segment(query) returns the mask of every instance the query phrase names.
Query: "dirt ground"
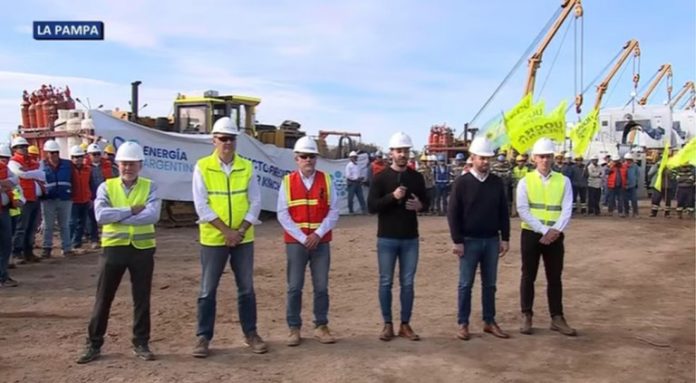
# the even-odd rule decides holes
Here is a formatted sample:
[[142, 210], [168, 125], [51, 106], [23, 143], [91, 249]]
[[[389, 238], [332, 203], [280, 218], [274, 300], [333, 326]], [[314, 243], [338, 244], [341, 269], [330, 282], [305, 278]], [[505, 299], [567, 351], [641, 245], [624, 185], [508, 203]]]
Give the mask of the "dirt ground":
[[[573, 339], [549, 330], [543, 273], [538, 274], [534, 336], [519, 335], [519, 221], [514, 218], [511, 251], [498, 266], [497, 320], [513, 337], [506, 341], [481, 333], [479, 279], [473, 294], [472, 341], [455, 340], [458, 265], [451, 252], [446, 220], [441, 217], [422, 217], [420, 262], [416, 279], [416, 299], [412, 324], [423, 340], [415, 343], [398, 338], [386, 344], [376, 338], [382, 326], [377, 298], [376, 217], [342, 217], [332, 243], [330, 325], [340, 341], [333, 345], [321, 345], [309, 338], [298, 348], [285, 347], [285, 259], [280, 227], [271, 219], [257, 229], [255, 279], [260, 333], [270, 344], [270, 353], [256, 356], [242, 345], [232, 273], [226, 272], [218, 292], [218, 317], [212, 355], [203, 361], [189, 356], [195, 341], [196, 303], [200, 272], [196, 228], [159, 229], [152, 302], [152, 348], [159, 358], [152, 363], [133, 358], [130, 347], [132, 309], [129, 278], [125, 277], [114, 304], [102, 359], [84, 366], [75, 363], [83, 343], [94, 298], [98, 253], [22, 266], [11, 274], [22, 286], [0, 290], [0, 382], [211, 382], [215, 381], [274, 382], [445, 382], [486, 381], [672, 382], [695, 381], [695, 236], [693, 221], [657, 218], [624, 219], [607, 217], [573, 219], [567, 233], [564, 278], [564, 300], [567, 319], [580, 333]], [[311, 338], [311, 284], [305, 288], [303, 336]], [[394, 286], [395, 309], [398, 313], [398, 286]]]

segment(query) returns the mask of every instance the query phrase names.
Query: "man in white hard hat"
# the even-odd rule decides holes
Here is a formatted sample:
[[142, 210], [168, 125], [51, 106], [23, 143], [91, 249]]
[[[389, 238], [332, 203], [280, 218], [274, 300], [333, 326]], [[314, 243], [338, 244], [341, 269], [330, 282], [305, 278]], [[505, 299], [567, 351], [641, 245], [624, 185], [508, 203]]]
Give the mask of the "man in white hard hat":
[[254, 248], [254, 225], [259, 224], [258, 218], [261, 208], [261, 193], [252, 163], [248, 160], [236, 154], [236, 146], [239, 130], [235, 122], [230, 117], [221, 117], [215, 123], [212, 130], [214, 153], [199, 160], [194, 168], [193, 181], [193, 199], [198, 218], [201, 248], [200, 257], [202, 270], [200, 289], [197, 301], [197, 341], [192, 356], [203, 359], [209, 355], [209, 344], [214, 335], [216, 311], [216, 295], [219, 282], [227, 263], [229, 263], [234, 275], [237, 288], [237, 305], [242, 329], [246, 343], [254, 353], [265, 353], [268, 349], [266, 344], [258, 334], [256, 299], [253, 282]]
[[66, 257], [74, 254], [71, 242], [69, 222], [72, 205], [72, 165], [70, 161], [60, 158], [60, 147], [55, 140], [47, 140], [42, 147], [45, 155], [42, 166], [46, 176], [46, 194], [41, 201], [42, 219], [44, 224], [42, 250], [41, 257], [46, 259], [51, 258], [52, 254], [53, 235], [54, 223], [57, 219], [61, 242], [62, 255]]
[[366, 213], [366, 206], [362, 186], [365, 179], [363, 175], [363, 171], [361, 167], [358, 163], [358, 153], [352, 150], [349, 154], [349, 162], [346, 166], [345, 171], [347, 183], [348, 195], [348, 206], [350, 214], [354, 214], [353, 202], [355, 197], [357, 197], [361, 210], [362, 215]]
[[390, 154], [393, 161], [392, 165], [376, 177], [370, 190], [368, 204], [370, 212], [378, 214], [377, 250], [379, 274], [379, 298], [384, 325], [379, 339], [389, 341], [395, 336], [392, 319], [392, 289], [395, 266], [399, 262], [400, 278], [401, 323], [398, 335], [414, 341], [420, 339], [410, 326], [414, 297], [414, 281], [419, 255], [418, 212], [427, 210], [429, 201], [426, 193], [424, 179], [420, 174], [407, 166], [409, 153], [413, 145], [410, 137], [401, 131], [391, 137], [389, 144]]
[[[12, 254], [12, 248], [11, 244], [19, 222], [21, 214], [21, 209], [26, 201], [23, 195], [22, 189], [19, 183], [19, 178], [8, 169], [8, 178], [12, 179], [16, 183], [12, 190], [12, 191], [2, 193], [3, 205], [4, 207], [6, 204], [10, 217], [11, 227], [9, 240], [6, 242], [10, 244], [7, 250], [10, 254], [9, 258], [8, 269], [12, 269], [16, 268], [15, 258]], [[2, 143], [0, 146], [0, 163], [7, 166], [12, 155], [9, 143]], [[2, 234], [7, 234], [3, 232]]]
[[590, 157], [590, 163], [588, 164], [586, 169], [588, 188], [588, 214], [591, 215], [599, 216], [601, 212], [600, 206], [600, 202], [603, 174], [603, 169], [599, 164], [599, 158], [597, 154]]
[[314, 329], [314, 337], [322, 344], [334, 343], [335, 339], [328, 328], [328, 318], [329, 300], [328, 287], [330, 260], [330, 244], [332, 233], [339, 219], [339, 205], [336, 192], [329, 174], [316, 170], [318, 152], [316, 141], [306, 136], [299, 139], [294, 146], [295, 159], [298, 169], [284, 177], [279, 188], [277, 204], [277, 218], [285, 232], [284, 238], [286, 246], [287, 268], [287, 323], [290, 330], [287, 342], [288, 347], [300, 345], [302, 321], [301, 316], [303, 287], [307, 264], [309, 263], [313, 285]]
[[540, 259], [543, 258], [547, 284], [548, 305], [552, 320], [551, 329], [569, 336], [576, 336], [576, 331], [567, 324], [564, 315], [562, 301], [562, 276], [564, 252], [564, 232], [572, 215], [572, 187], [569, 179], [561, 174], [551, 170], [554, 150], [554, 144], [549, 138], [541, 138], [534, 145], [532, 151], [533, 159], [536, 164], [536, 170], [529, 173], [519, 181], [517, 189], [517, 209], [522, 221], [521, 246], [522, 271], [520, 293], [523, 318], [520, 332], [524, 334], [532, 334], [532, 323], [534, 294], [534, 287]]
[[92, 195], [90, 187], [91, 169], [84, 162], [86, 153], [79, 145], [75, 145], [70, 149], [70, 153], [72, 165], [72, 205], [70, 222], [71, 242], [74, 250], [82, 247], [84, 233], [88, 220], [90, 210], [92, 206]]
[[21, 217], [13, 238], [13, 257], [18, 260], [18, 264], [33, 262], [39, 262], [41, 259], [34, 255], [33, 250], [36, 230], [39, 222], [40, 212], [40, 199], [45, 193], [44, 185], [46, 178], [44, 171], [40, 169], [40, 163], [32, 159], [29, 155], [28, 150], [29, 144], [25, 138], [21, 137], [15, 137], [12, 141], [12, 149], [14, 153], [7, 166], [11, 172], [19, 177], [19, 182], [26, 201], [22, 209]]
[[[97, 143], [88, 144], [87, 151], [87, 156], [85, 160], [85, 165], [91, 169], [90, 188], [92, 192], [92, 199], [96, 198], [96, 193], [99, 186], [106, 180], [111, 178], [118, 177], [118, 168], [114, 168], [114, 165], [107, 159], [102, 157], [102, 149]], [[97, 249], [99, 246], [99, 227], [95, 215], [93, 205], [89, 212], [87, 231], [87, 236], [90, 240], [92, 249]]]
[[638, 207], [637, 192], [640, 175], [640, 171], [638, 166], [634, 161], [634, 156], [631, 152], [627, 152], [624, 156], [624, 163], [623, 165], [626, 170], [626, 185], [624, 203], [624, 212], [627, 217], [630, 213], [635, 218], [639, 216], [638, 211]]
[[138, 358], [149, 361], [154, 359], [154, 354], [149, 350], [150, 330], [150, 299], [156, 246], [154, 225], [160, 218], [161, 201], [157, 196], [157, 188], [154, 182], [139, 175], [142, 169], [144, 157], [142, 147], [137, 143], [129, 141], [121, 144], [117, 150], [116, 159], [121, 177], [108, 179], [99, 186], [95, 202], [95, 212], [98, 223], [103, 226], [101, 242], [103, 253], [100, 259], [100, 269], [95, 303], [88, 329], [88, 338], [84, 352], [77, 361], [78, 364], [88, 363], [100, 357], [112, 303], [124, 273], [128, 270], [130, 276], [134, 310], [132, 344], [134, 353]]
[[13, 191], [19, 183], [19, 178], [6, 166], [9, 160], [10, 152], [9, 146], [3, 143], [0, 149], [0, 157], [4, 157], [0, 161], [0, 258], [0, 288], [18, 286], [18, 282], [11, 278], [8, 271], [12, 249], [11, 245], [13, 232], [10, 211], [14, 206], [15, 196]]
[[491, 162], [495, 154], [492, 144], [483, 136], [474, 139], [469, 148], [473, 164], [469, 172], [455, 181], [448, 210], [448, 220], [451, 237], [454, 244], [453, 251], [459, 261], [458, 310], [458, 328], [457, 337], [462, 340], [470, 340], [469, 321], [471, 309], [471, 292], [479, 263], [481, 267], [482, 312], [483, 331], [499, 338], [510, 338], [495, 321], [495, 299], [498, 258], [504, 256], [509, 251], [510, 223], [506, 187], [502, 179], [491, 171]]

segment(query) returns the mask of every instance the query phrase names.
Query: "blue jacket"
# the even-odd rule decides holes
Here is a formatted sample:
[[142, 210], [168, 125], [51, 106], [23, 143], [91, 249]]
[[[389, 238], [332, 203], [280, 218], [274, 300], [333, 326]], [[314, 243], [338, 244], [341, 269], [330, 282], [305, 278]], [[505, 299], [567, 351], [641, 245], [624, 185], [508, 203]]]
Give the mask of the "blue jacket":
[[442, 170], [439, 165], [436, 165], [434, 169], [433, 168], [435, 183], [437, 185], [444, 186], [449, 184], [450, 176], [450, 171], [449, 167], [445, 166]]
[[639, 167], [635, 163], [628, 167], [627, 168], [627, 183], [626, 187], [629, 188], [634, 188], [638, 186], [639, 178]]
[[44, 199], [72, 200], [72, 165], [69, 160], [61, 159], [57, 168], [51, 167], [45, 160], [43, 163], [43, 169], [46, 175], [46, 193]]

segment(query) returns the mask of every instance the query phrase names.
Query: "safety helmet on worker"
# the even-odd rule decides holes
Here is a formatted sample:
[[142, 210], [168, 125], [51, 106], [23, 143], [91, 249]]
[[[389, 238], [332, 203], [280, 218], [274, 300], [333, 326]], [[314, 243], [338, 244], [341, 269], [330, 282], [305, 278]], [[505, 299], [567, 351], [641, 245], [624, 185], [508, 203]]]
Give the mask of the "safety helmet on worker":
[[23, 137], [19, 136], [12, 139], [11, 146], [13, 148], [17, 146], [29, 146], [29, 144], [27, 140]]
[[438, 157], [433, 154], [430, 155], [428, 155], [428, 161], [432, 162], [436, 162]]
[[213, 128], [211, 134], [218, 134], [231, 135], [235, 136], [239, 134], [239, 130], [236, 123], [229, 117], [221, 117], [214, 123]]
[[87, 153], [92, 154], [101, 154], [102, 152], [102, 151], [98, 144], [94, 143], [90, 144], [89, 144], [87, 148]]
[[584, 161], [584, 160], [583, 156], [577, 156], [573, 159], [576, 161]]
[[494, 156], [494, 149], [492, 144], [485, 136], [479, 136], [474, 138], [474, 139], [469, 147], [469, 152], [475, 155], [483, 157], [490, 157]]
[[297, 140], [294, 146], [294, 153], [319, 154], [318, 150], [317, 145], [315, 140], [307, 136], [304, 136]]
[[383, 158], [383, 153], [379, 150], [377, 150], [374, 155], [377, 158]]
[[8, 158], [12, 156], [10, 147], [7, 143], [4, 143], [0, 144], [0, 157], [8, 157]]
[[[54, 140], [48, 140], [44, 143], [43, 147], [43, 151], [46, 152], [58, 152], [60, 151], [60, 147], [58, 143]], [[38, 154], [38, 150], [37, 153], [35, 154]]]
[[32, 155], [38, 156], [41, 153], [36, 145], [30, 145], [27, 149], [28, 153]]
[[352, 151], [349, 153], [349, 157], [357, 157], [358, 155], [356, 151]]
[[624, 156], [624, 159], [627, 160], [634, 160], [634, 157], [632, 153], [631, 152], [627, 152]]
[[613, 161], [620, 161], [620, 156], [617, 154], [613, 155], [611, 157], [612, 162]]
[[566, 154], [565, 152], [565, 159], [572, 159], [572, 154], [571, 152], [567, 152]]
[[597, 160], [597, 161], [599, 160], [599, 156], [596, 154], [595, 154], [591, 156], [590, 159], [592, 161]]
[[85, 156], [85, 152], [80, 145], [74, 145], [76, 146], [72, 146], [69, 153], [71, 157], [80, 157]]
[[455, 160], [461, 161], [464, 160], [464, 154], [462, 153], [457, 153], [455, 156]]
[[105, 148], [104, 149], [104, 153], [111, 154], [115, 154], [115, 147], [111, 144], [107, 144]]
[[[543, 137], [538, 140], [534, 143], [532, 150], [532, 155], [545, 155], [554, 154], [555, 148], [553, 141], [548, 138]], [[560, 153], [555, 156], [558, 157]]]
[[397, 132], [391, 136], [389, 143], [389, 149], [405, 148], [409, 148], [413, 147], [412, 141], [410, 137], [406, 133], [402, 132]]
[[143, 148], [137, 143], [133, 141], [126, 141], [120, 145], [117, 151], [115, 159], [117, 161], [143, 161], [144, 157]]
[[523, 155], [519, 154], [521, 155], [517, 155], [516, 160], [516, 162], [524, 162], [526, 161]]
[[87, 151], [88, 145], [86, 142], [82, 142], [79, 146], [85, 151]]

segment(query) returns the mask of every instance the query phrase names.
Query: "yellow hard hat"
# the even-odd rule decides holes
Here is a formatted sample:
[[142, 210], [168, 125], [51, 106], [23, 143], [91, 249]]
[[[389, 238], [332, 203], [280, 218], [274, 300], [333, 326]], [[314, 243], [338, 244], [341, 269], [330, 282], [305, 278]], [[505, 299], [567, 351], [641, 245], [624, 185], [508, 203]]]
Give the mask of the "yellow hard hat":
[[516, 161], [525, 161], [525, 160], [524, 156], [520, 155], [519, 155], [516, 157]]
[[84, 142], [83, 142], [79, 145], [80, 147], [81, 148], [86, 151], [88, 146], [88, 144]]
[[113, 145], [112, 144], [108, 144], [104, 149], [104, 152], [108, 154], [115, 154], [115, 149]]
[[38, 147], [34, 145], [30, 145], [28, 148], [28, 153], [30, 154], [39, 155], [39, 151]]
[[553, 156], [556, 158], [559, 158], [557, 157], [563, 158], [563, 153], [557, 152], [559, 153], [557, 153]]

